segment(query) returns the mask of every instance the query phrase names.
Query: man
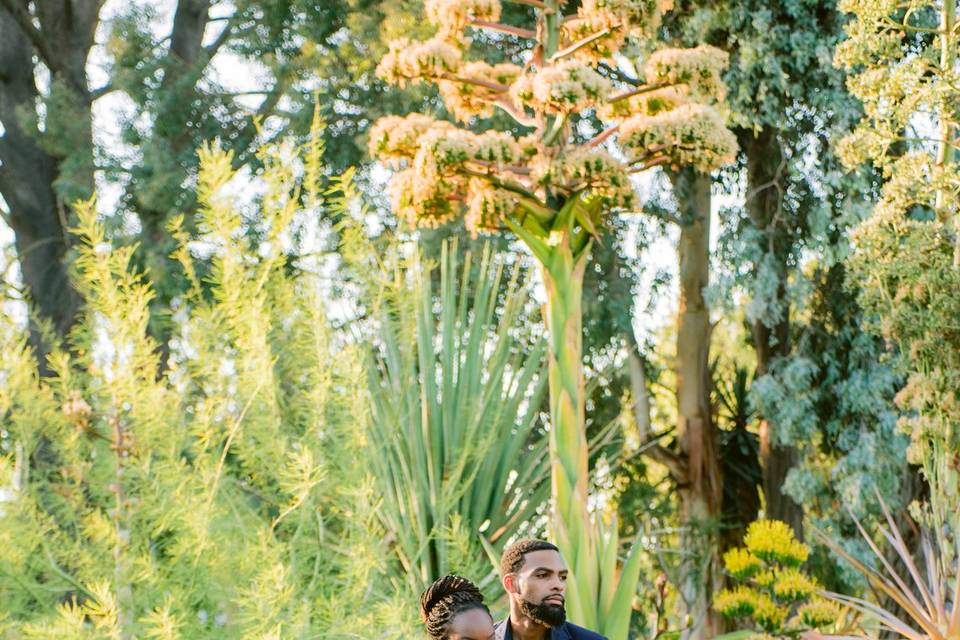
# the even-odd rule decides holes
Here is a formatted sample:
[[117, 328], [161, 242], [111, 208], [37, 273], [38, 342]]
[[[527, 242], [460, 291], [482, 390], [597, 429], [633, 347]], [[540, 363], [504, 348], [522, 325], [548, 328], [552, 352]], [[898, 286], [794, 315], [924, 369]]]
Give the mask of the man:
[[510, 616], [495, 626], [495, 640], [607, 640], [602, 636], [566, 621], [564, 597], [568, 570], [556, 546], [546, 541], [527, 539], [516, 542], [505, 550], [501, 558], [501, 579], [510, 601]]

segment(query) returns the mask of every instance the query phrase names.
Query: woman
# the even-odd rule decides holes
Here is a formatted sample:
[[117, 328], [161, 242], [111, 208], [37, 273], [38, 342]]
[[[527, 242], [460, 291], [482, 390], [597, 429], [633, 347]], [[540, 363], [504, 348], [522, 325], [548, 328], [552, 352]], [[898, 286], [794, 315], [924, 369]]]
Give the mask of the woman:
[[424, 621], [428, 635], [434, 640], [493, 640], [494, 636], [493, 620], [480, 591], [472, 582], [459, 576], [447, 575], [437, 580], [423, 592], [420, 598], [421, 616]]

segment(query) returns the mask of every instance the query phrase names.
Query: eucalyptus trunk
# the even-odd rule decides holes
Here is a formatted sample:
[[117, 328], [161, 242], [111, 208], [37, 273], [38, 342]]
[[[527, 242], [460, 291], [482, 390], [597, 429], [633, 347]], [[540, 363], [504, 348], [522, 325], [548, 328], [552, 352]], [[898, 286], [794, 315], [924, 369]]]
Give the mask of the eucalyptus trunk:
[[722, 586], [717, 533], [722, 505], [722, 481], [717, 448], [717, 432], [711, 411], [709, 354], [712, 329], [704, 293], [709, 281], [710, 202], [710, 176], [691, 169], [685, 169], [672, 176], [675, 195], [679, 205], [682, 223], [678, 249], [680, 294], [678, 319], [676, 364], [677, 380], [678, 439], [686, 464], [686, 477], [679, 482], [680, 516], [682, 526], [680, 582], [679, 587], [689, 620], [685, 638], [707, 638], [716, 635], [720, 628], [720, 619], [710, 606], [712, 594]]

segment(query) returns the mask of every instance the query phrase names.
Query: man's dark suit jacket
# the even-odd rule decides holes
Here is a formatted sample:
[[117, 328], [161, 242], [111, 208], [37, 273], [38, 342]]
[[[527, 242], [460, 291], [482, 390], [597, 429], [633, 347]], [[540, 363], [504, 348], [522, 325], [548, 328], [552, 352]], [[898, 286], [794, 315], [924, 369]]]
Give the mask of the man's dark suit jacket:
[[[558, 627], [553, 627], [550, 629], [549, 640], [606, 640], [605, 637], [593, 632], [568, 622]], [[499, 622], [495, 626], [495, 640], [512, 640], [512, 631], [508, 619]]]

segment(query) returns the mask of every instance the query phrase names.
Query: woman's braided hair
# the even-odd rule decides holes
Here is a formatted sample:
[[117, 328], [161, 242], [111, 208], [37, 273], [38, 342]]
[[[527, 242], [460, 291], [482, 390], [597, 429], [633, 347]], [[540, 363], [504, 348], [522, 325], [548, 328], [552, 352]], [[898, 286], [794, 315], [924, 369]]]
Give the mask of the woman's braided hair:
[[447, 575], [437, 580], [420, 595], [421, 615], [424, 622], [429, 636], [436, 640], [446, 639], [448, 627], [456, 615], [474, 608], [482, 609], [489, 614], [489, 609], [483, 602], [483, 596], [478, 587], [466, 578], [454, 575]]

